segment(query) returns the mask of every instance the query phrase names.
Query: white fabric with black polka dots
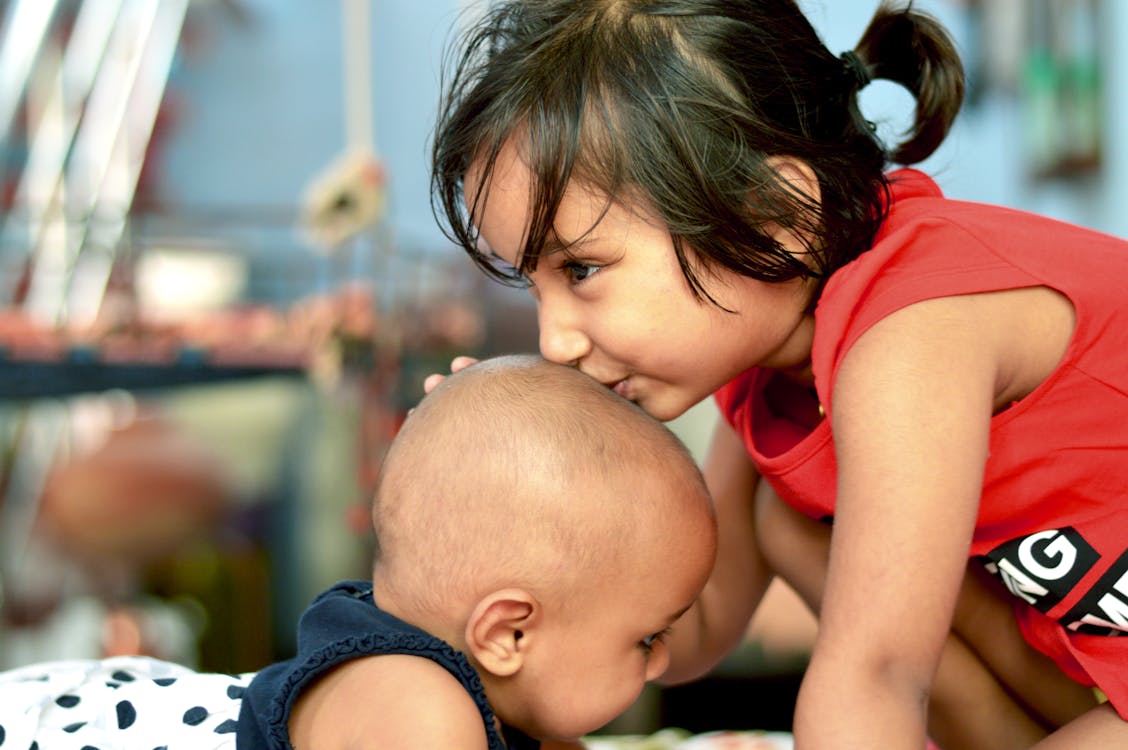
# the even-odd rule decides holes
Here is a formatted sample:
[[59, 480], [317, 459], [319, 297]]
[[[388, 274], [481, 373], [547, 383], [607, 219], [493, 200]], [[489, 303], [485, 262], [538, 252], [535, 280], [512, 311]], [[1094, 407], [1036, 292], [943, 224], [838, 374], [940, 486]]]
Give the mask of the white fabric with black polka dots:
[[235, 750], [235, 729], [244, 690], [254, 673], [235, 675], [200, 673], [176, 664], [144, 657], [117, 657], [100, 660], [73, 660], [41, 663], [0, 673], [0, 750], [175, 750], [179, 748]]

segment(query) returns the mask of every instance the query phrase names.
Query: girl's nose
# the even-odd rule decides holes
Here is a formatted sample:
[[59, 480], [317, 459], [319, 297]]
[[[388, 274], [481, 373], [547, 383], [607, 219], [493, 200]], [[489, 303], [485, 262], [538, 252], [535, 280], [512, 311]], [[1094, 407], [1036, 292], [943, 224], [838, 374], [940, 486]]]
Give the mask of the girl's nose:
[[547, 360], [562, 364], [572, 365], [577, 363], [590, 352], [590, 340], [564, 310], [548, 304], [542, 299], [538, 305], [539, 347], [541, 353]]

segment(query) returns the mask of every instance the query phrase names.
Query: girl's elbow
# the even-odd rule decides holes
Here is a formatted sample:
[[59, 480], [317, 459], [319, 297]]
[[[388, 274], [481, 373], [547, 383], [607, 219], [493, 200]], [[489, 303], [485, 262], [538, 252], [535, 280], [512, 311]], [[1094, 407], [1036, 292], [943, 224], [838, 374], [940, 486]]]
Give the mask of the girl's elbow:
[[824, 680], [842, 690], [843, 680], [859, 689], [885, 700], [893, 700], [902, 705], [927, 710], [937, 664], [923, 654], [892, 648], [842, 648], [836, 653], [828, 649], [820, 649], [817, 645], [806, 674], [809, 679]]

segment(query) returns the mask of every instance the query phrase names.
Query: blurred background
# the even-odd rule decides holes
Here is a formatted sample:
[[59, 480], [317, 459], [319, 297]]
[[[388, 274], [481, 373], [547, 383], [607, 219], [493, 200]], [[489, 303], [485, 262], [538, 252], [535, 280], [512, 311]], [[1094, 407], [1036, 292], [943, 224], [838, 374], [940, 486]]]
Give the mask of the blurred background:
[[[535, 350], [535, 320], [526, 294], [489, 283], [440, 235], [429, 209], [428, 150], [444, 44], [475, 3], [446, 0], [0, 0], [0, 669], [50, 659], [142, 652], [212, 671], [249, 671], [291, 654], [295, 620], [313, 595], [341, 577], [368, 577], [371, 549], [366, 507], [382, 452], [429, 372], [444, 371], [452, 354]], [[945, 144], [924, 166], [951, 196], [1028, 209], [1128, 237], [1128, 53], [1116, 40], [1128, 31], [1128, 4], [1112, 0], [916, 0], [954, 31], [972, 84], [965, 110]], [[750, 629], [748, 643], [710, 678], [695, 685], [647, 693], [619, 729], [789, 728], [791, 704], [815, 626], [790, 592], [776, 587]], [[876, 0], [801, 0], [832, 51], [852, 49], [877, 5]], [[864, 91], [863, 110], [890, 142], [910, 123], [911, 101], [905, 92], [879, 82]], [[672, 425], [700, 456], [716, 413], [707, 401]]]

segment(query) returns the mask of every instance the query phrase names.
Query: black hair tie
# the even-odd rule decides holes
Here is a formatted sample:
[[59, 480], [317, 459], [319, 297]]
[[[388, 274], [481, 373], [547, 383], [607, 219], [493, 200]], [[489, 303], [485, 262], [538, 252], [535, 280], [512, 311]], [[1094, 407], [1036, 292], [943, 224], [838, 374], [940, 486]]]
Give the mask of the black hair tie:
[[869, 66], [852, 50], [843, 53], [839, 56], [845, 65], [846, 72], [850, 75], [856, 85], [857, 90], [863, 88], [873, 80], [869, 70]]

